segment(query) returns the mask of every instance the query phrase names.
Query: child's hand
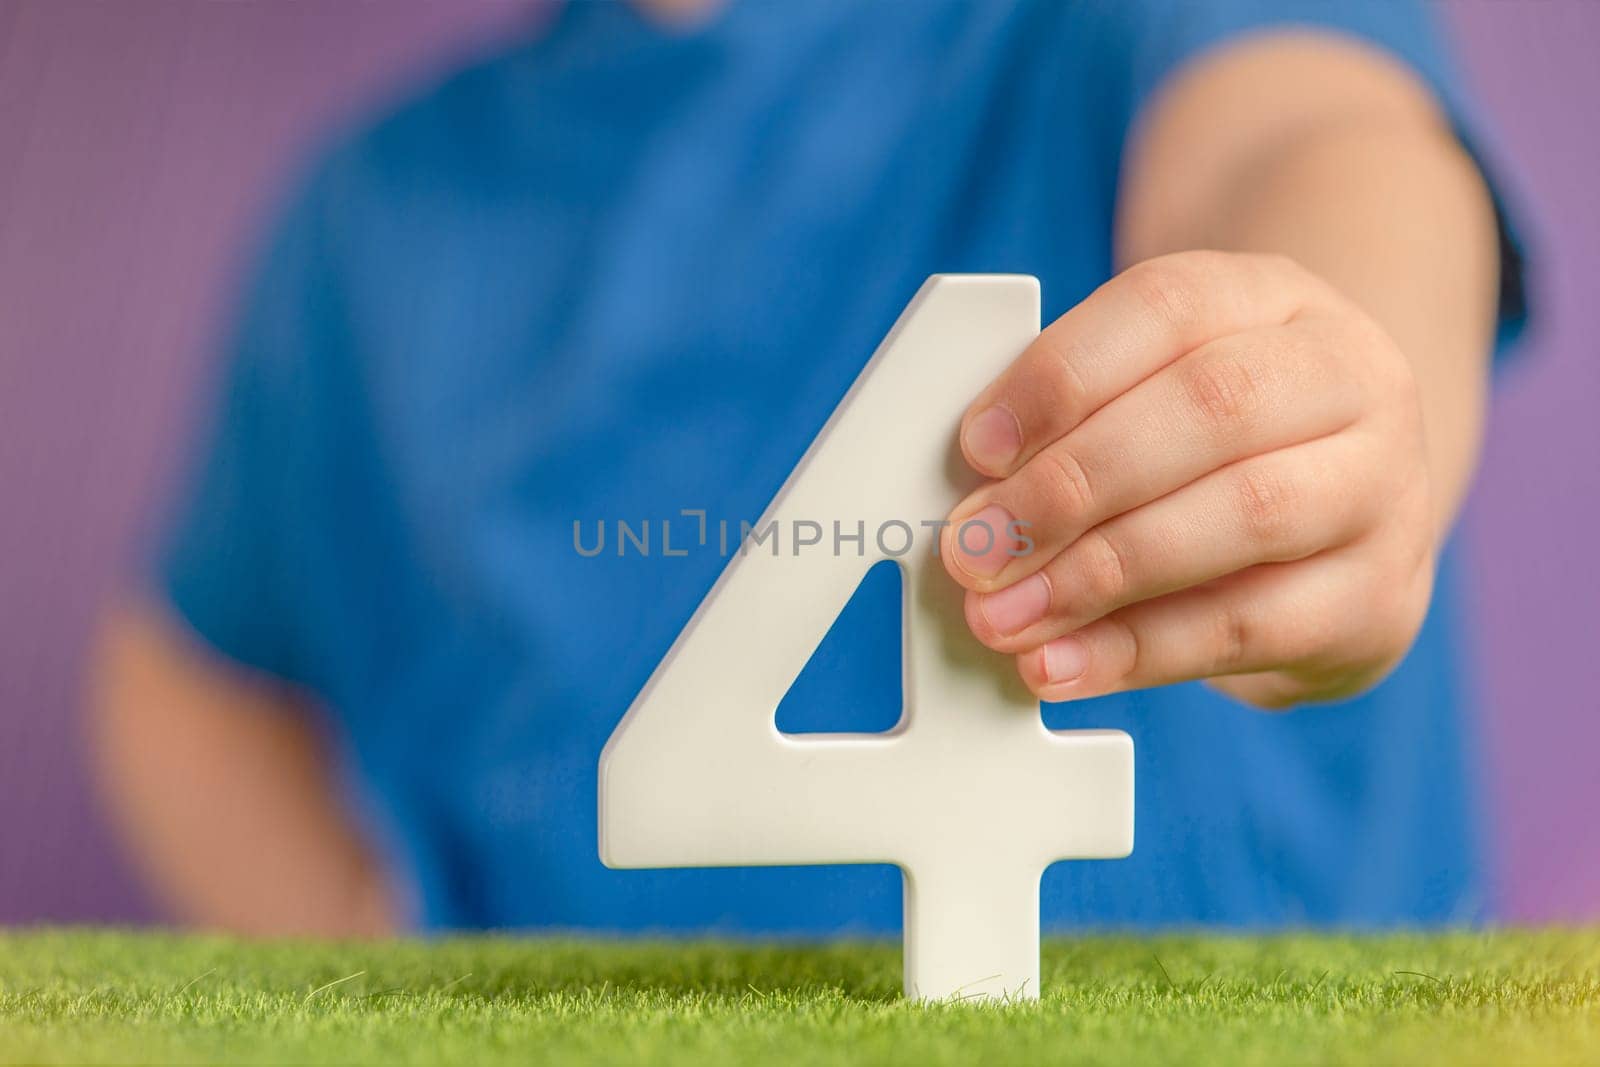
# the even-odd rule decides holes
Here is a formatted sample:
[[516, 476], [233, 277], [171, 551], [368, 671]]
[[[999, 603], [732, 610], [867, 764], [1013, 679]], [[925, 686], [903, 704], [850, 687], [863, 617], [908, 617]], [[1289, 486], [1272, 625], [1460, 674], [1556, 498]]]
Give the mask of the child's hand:
[[[1236, 698], [1267, 708], [1347, 696], [1375, 683], [1402, 658], [1424, 617], [1431, 591], [1435, 532], [1417, 391], [1407, 360], [1379, 326], [1328, 285], [1285, 258], [1190, 251], [1148, 260], [1111, 280], [1047, 329], [968, 411], [962, 426], [962, 447], [972, 467], [995, 479], [959, 504], [942, 536], [941, 554], [950, 573], [966, 590], [967, 624], [984, 645], [1015, 655], [1023, 680], [1044, 700], [1063, 700], [1206, 677]], [[1006, 536], [1014, 519], [1033, 545]]]

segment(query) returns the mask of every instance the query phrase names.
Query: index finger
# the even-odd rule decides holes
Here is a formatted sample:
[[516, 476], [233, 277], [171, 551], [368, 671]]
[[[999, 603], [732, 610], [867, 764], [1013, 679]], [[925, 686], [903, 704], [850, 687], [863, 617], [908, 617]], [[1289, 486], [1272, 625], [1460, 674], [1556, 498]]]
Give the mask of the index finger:
[[1047, 328], [973, 404], [962, 419], [961, 444], [968, 463], [980, 473], [999, 479], [1010, 475], [1037, 452], [1075, 427], [1100, 407], [1187, 352], [1215, 338], [1261, 326], [1282, 324], [1317, 300], [1318, 289], [1310, 275], [1283, 257], [1212, 252], [1181, 252], [1144, 261], [1112, 278]]

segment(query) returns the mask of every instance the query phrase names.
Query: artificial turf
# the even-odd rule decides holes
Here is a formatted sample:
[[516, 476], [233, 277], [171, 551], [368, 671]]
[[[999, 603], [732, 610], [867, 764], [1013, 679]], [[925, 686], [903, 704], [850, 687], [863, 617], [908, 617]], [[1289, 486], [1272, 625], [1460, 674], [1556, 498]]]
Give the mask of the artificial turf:
[[781, 1062], [1028, 1063], [1569, 1062], [1600, 1063], [1600, 930], [1365, 937], [1328, 936], [1049, 939], [1043, 953], [1044, 997], [1035, 1005], [911, 1005], [899, 999], [899, 950], [894, 944], [783, 945], [469, 938], [391, 943], [248, 943], [217, 937], [47, 929], [0, 933], [0, 1062], [179, 1062], [566, 1063], [644, 1060], [702, 1065]]

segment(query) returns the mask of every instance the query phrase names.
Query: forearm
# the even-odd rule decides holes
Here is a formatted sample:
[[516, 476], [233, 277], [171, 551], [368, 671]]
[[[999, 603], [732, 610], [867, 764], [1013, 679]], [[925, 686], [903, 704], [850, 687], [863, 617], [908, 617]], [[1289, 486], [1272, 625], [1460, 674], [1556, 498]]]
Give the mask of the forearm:
[[103, 630], [93, 681], [91, 725], [101, 787], [148, 882], [181, 920], [262, 935], [266, 934], [377, 935], [395, 925], [386, 890], [367, 850], [339, 807], [325, 753], [296, 700], [281, 688], [248, 678], [205, 657], [156, 608], [138, 605], [113, 612]]
[[[1373, 63], [1376, 86], [1369, 92], [1307, 102], [1301, 115], [1264, 114], [1245, 139], [1255, 143], [1201, 168], [1186, 194], [1160, 191], [1161, 178], [1144, 180], [1138, 217], [1123, 225], [1121, 254], [1130, 261], [1189, 247], [1284, 253], [1333, 284], [1387, 331], [1411, 363], [1422, 406], [1437, 533], [1447, 532], [1470, 483], [1482, 434], [1498, 280], [1496, 234], [1491, 203], [1476, 167], [1420, 92], [1381, 80], [1394, 75]], [[1221, 107], [1242, 93], [1222, 73], [1196, 88], [1202, 106]], [[1283, 62], [1314, 70], [1321, 51], [1312, 47], [1309, 55], [1283, 56]], [[1237, 66], [1271, 68], [1272, 58], [1246, 58]], [[1255, 70], [1257, 79], [1288, 77], [1282, 70]], [[1166, 167], [1182, 147], [1168, 138]], [[1156, 115], [1156, 124], [1184, 121], [1184, 115]]]

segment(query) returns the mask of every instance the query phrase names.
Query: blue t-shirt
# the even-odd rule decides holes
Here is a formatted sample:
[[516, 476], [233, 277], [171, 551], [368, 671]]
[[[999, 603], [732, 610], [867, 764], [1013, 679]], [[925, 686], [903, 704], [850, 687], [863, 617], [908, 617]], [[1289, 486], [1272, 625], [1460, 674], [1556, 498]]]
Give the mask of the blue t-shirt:
[[[537, 36], [459, 74], [325, 155], [283, 216], [241, 308], [218, 428], [160, 568], [171, 604], [225, 655], [307, 687], [325, 708], [352, 802], [427, 927], [522, 926], [793, 932], [893, 930], [902, 906], [898, 871], [887, 867], [608, 871], [596, 856], [596, 767], [608, 735], [726, 563], [718, 551], [579, 555], [572, 524], [669, 519], [692, 507], [729, 522], [755, 521], [923, 278], [934, 272], [1021, 272], [1040, 277], [1048, 322], [1108, 278], [1119, 151], [1142, 102], [1178, 64], [1230, 36], [1272, 25], [1319, 24], [1372, 41], [1410, 63], [1455, 111], [1454, 87], [1423, 11], [1411, 4], [844, 2], [733, 4], [687, 36], [661, 32], [626, 4], [570, 3]], [[1047, 926], [1470, 920], [1486, 903], [1472, 772], [1473, 687], [1463, 674], [1453, 565], [1448, 557], [1433, 609], [1406, 663], [1373, 693], [1336, 707], [1277, 717], [1247, 711], [1195, 684], [1044, 707], [1050, 727], [1120, 727], [1136, 742], [1136, 846], [1129, 860], [1056, 864], [1041, 884]], [[872, 572], [779, 711], [786, 729], [884, 729], [899, 715], [898, 580], [893, 570]]]

